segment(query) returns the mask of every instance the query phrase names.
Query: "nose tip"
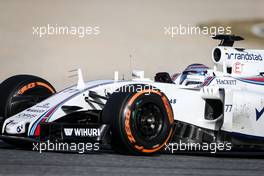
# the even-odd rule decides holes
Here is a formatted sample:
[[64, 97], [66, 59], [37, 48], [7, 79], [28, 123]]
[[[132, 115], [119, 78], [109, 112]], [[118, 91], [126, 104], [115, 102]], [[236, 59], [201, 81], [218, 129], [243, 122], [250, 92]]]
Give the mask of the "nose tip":
[[23, 123], [9, 122], [11, 123], [7, 123], [7, 125], [5, 127], [4, 132], [8, 134], [21, 134], [25, 132], [25, 124]]

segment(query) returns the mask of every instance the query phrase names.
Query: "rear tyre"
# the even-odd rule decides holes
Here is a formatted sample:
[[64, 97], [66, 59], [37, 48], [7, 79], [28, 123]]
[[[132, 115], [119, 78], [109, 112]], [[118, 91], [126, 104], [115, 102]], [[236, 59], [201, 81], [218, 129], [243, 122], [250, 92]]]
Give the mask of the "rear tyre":
[[[120, 153], [126, 154], [147, 155], [156, 153], [162, 150], [165, 145], [169, 140], [172, 134], [173, 115], [172, 110], [170, 104], [168, 100], [164, 94], [157, 90], [151, 89], [145, 89], [139, 92], [131, 92], [127, 90], [123, 92], [117, 92], [112, 94], [110, 98], [107, 102], [103, 110], [102, 115], [102, 119], [103, 123], [111, 124], [112, 140], [112, 146], [114, 150]], [[134, 87], [133, 91], [134, 90], [140, 90], [136, 88], [143, 85], [130, 85]]]

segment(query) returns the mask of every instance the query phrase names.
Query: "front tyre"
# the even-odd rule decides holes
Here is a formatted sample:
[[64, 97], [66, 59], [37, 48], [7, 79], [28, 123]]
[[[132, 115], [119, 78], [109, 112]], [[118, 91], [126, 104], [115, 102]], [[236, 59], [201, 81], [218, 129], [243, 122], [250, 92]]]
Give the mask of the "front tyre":
[[[157, 90], [149, 89], [145, 89], [138, 92], [129, 92], [129, 91], [113, 93], [110, 98], [107, 102], [104, 108], [102, 116], [105, 123], [111, 124], [112, 138], [112, 145], [113, 149], [120, 153], [129, 154], [143, 155], [152, 154], [162, 150], [165, 145], [169, 140], [172, 134], [172, 126], [174, 119], [172, 110], [170, 104], [168, 100], [164, 94]], [[136, 87], [143, 85], [132, 85]], [[137, 88], [133, 90], [138, 90]]]
[[[2, 131], [2, 126], [5, 119], [26, 109], [38, 103], [47, 98], [56, 92], [54, 88], [50, 83], [43, 79], [36, 76], [28, 75], [17, 75], [7, 79], [0, 84], [0, 131]], [[5, 142], [9, 144], [14, 145], [24, 146], [25, 144], [21, 145], [21, 143], [15, 140], [9, 139], [4, 139], [4, 143]]]
[[50, 83], [43, 79], [36, 76], [28, 75], [17, 75], [7, 79], [0, 84], [0, 116], [6, 118], [7, 118], [24, 110], [34, 105], [47, 98], [56, 92], [54, 88]]

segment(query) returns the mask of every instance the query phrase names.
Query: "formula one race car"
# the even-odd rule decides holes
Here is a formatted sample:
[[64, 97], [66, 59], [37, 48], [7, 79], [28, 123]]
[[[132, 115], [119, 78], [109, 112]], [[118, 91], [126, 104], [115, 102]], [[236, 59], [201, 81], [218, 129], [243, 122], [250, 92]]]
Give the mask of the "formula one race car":
[[133, 71], [135, 79], [127, 81], [119, 80], [116, 72], [114, 80], [97, 80], [84, 83], [81, 71], [78, 69], [78, 84], [56, 93], [51, 84], [37, 76], [21, 75], [14, 76], [1, 83], [0, 100], [0, 111], [2, 131], [1, 139], [9, 143], [25, 141], [96, 141], [102, 144], [110, 144], [115, 151], [130, 154], [152, 154], [163, 150], [168, 143], [183, 141], [191, 143], [231, 143], [232, 147], [241, 148], [264, 149], [264, 59], [264, 50], [249, 50], [242, 48], [234, 48], [233, 43], [244, 38], [232, 35], [218, 35], [212, 38], [222, 40], [218, 47], [213, 49], [212, 56], [215, 68], [211, 69], [201, 64], [193, 64], [187, 67], [182, 73], [171, 76], [166, 72], [157, 73], [154, 81], [144, 78], [144, 71]]

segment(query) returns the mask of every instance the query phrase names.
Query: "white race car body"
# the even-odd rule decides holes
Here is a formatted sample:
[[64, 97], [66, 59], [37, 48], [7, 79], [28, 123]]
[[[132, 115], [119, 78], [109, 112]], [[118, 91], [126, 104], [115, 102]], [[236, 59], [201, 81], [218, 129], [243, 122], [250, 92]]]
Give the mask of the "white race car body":
[[[233, 135], [256, 140], [264, 141], [264, 78], [262, 75], [264, 71], [264, 56], [263, 51], [257, 50], [239, 50], [226, 46], [221, 46], [214, 49], [213, 55], [216, 49], [221, 51], [221, 56], [216, 60], [214, 55], [215, 69], [205, 69], [206, 74], [187, 74], [197, 70], [196, 68], [182, 72], [174, 81], [174, 83], [168, 83], [158, 82], [142, 78], [127, 81], [107, 80], [99, 80], [86, 82], [80, 89], [80, 84], [65, 89], [57, 93], [45, 100], [13, 116], [6, 119], [2, 128], [2, 134], [7, 135], [18, 136], [37, 137], [40, 133], [39, 124], [45, 122], [53, 122], [63, 117], [69, 113], [65, 107], [78, 107], [79, 111], [96, 110], [102, 110], [107, 100], [101, 98], [110, 95], [121, 87], [133, 84], [148, 86], [152, 86], [164, 93], [170, 102], [173, 112], [175, 122], [182, 122], [196, 127], [214, 132], [223, 132], [232, 136]], [[241, 55], [246, 53], [250, 54], [247, 58]], [[218, 71], [221, 66], [222, 71]], [[96, 97], [91, 95], [96, 93]]]

